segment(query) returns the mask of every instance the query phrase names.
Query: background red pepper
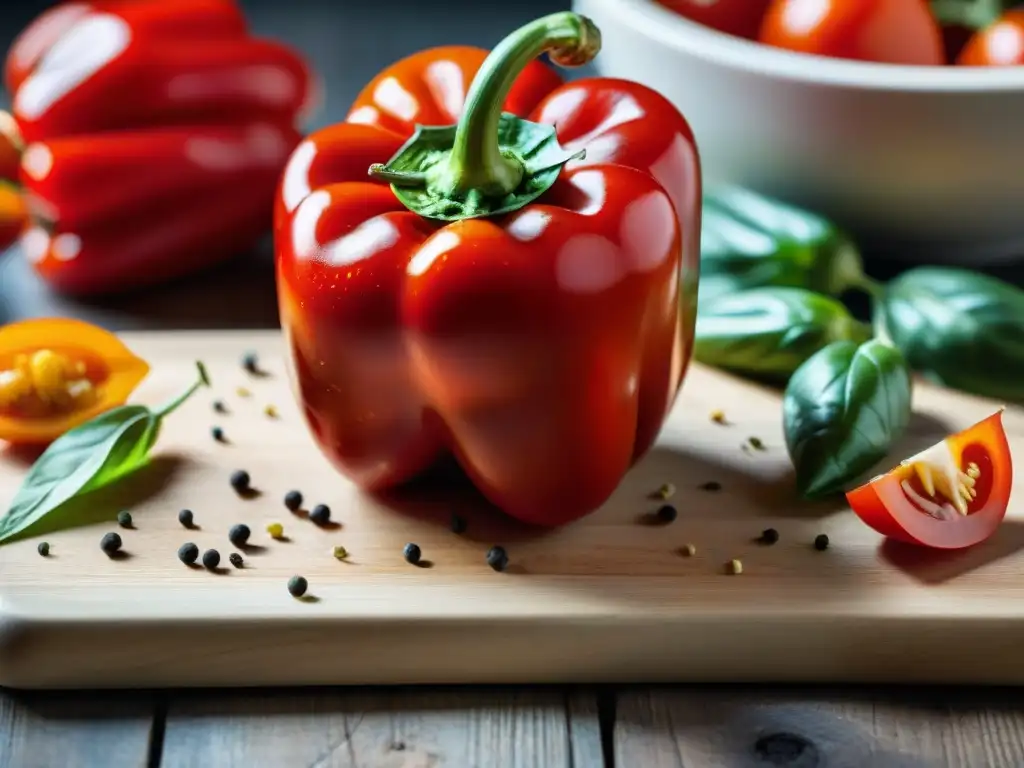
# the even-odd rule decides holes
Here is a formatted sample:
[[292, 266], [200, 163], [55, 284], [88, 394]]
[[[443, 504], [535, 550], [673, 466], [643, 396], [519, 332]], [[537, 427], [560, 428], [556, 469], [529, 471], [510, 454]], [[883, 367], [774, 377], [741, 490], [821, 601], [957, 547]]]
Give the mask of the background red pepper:
[[5, 80], [12, 97], [13, 113], [26, 145], [19, 174], [35, 224], [23, 237], [24, 252], [51, 286], [71, 294], [130, 289], [179, 276], [249, 249], [268, 228], [277, 181], [288, 156], [301, 139], [295, 125], [311, 96], [311, 77], [301, 57], [283, 45], [249, 36], [244, 15], [233, 0], [101, 0], [92, 3], [60, 5], [39, 16], [16, 40], [6, 59]]
[[[600, 78], [559, 86], [556, 73], [531, 58], [547, 47], [558, 63], [580, 63], [596, 51], [593, 27], [574, 14], [562, 13], [534, 22], [505, 40], [474, 82], [487, 54], [475, 48], [449, 47], [418, 53], [381, 73], [355, 101], [347, 122], [316, 132], [297, 148], [284, 174], [276, 211], [276, 259], [282, 321], [303, 410], [319, 446], [338, 468], [366, 489], [381, 490], [405, 482], [451, 453], [489, 500], [516, 518], [555, 526], [588, 513], [608, 498], [629, 466], [652, 446], [689, 363], [696, 300], [701, 184], [697, 151], [687, 122], [663, 97], [636, 83]], [[540, 199], [503, 215], [439, 222], [408, 209], [389, 185], [367, 178], [367, 165], [391, 158], [413, 133], [416, 123], [450, 124], [462, 116], [467, 103], [468, 162], [456, 166], [463, 178], [474, 173], [477, 192], [499, 176], [480, 157], [499, 107], [554, 126], [562, 148], [588, 150], [585, 160], [572, 161]]]
[[748, 39], [756, 38], [767, 7], [771, 0], [656, 0], [663, 6], [695, 22], [728, 34]]

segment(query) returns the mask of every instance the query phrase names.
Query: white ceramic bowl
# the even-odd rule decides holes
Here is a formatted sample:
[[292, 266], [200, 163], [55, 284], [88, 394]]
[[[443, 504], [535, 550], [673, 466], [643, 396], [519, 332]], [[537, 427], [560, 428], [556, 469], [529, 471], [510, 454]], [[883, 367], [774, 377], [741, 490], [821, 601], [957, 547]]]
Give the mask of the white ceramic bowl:
[[975, 265], [1024, 257], [1024, 67], [989, 68], [915, 67], [865, 63], [796, 54], [728, 36], [686, 20], [651, 0], [574, 0], [574, 10], [593, 19], [602, 32], [603, 46], [594, 66], [601, 75], [635, 80], [662, 92], [685, 114], [697, 136], [706, 182], [730, 181], [810, 207], [849, 227], [861, 241], [890, 255], [921, 261]]

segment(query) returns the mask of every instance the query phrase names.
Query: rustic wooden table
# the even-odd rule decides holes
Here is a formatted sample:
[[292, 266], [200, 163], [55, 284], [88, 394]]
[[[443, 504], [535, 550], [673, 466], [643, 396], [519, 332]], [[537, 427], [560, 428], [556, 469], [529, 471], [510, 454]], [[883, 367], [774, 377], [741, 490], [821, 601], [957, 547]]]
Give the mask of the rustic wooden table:
[[[0, 691], [0, 768], [119, 768], [125, 766], [278, 768], [344, 766], [398, 768], [470, 767], [587, 768], [591, 766], [717, 768], [784, 766], [791, 768], [1019, 768], [1024, 765], [1024, 699], [1018, 691], [1001, 689], [850, 689], [679, 686], [667, 687], [597, 688], [174, 691], [115, 693], [32, 693]], [[327, 78], [327, 101], [316, 123], [340, 120], [351, 98], [376, 69], [417, 48], [453, 41], [491, 45], [515, 24], [567, 5], [556, 0], [525, 0], [504, 6], [455, 0], [441, 6], [409, 0], [390, 0], [388, 13], [380, 13], [380, 3], [339, 3], [334, 0], [244, 0], [256, 28], [302, 45]], [[275, 327], [277, 316], [269, 252], [264, 251], [194, 279], [142, 294], [90, 303], [67, 301], [46, 292], [15, 252], [0, 258], [0, 321], [55, 314], [76, 316], [113, 328]], [[0, 11], [0, 41], [5, 45], [35, 13], [51, 4], [48, 0], [9, 0]], [[868, 266], [878, 277], [887, 277], [895, 267], [879, 262]], [[1018, 283], [1024, 276], [1020, 267], [999, 271]], [[287, 664], [288, 648], [281, 648], [281, 664]], [[380, 18], [394, 19], [385, 30]]]

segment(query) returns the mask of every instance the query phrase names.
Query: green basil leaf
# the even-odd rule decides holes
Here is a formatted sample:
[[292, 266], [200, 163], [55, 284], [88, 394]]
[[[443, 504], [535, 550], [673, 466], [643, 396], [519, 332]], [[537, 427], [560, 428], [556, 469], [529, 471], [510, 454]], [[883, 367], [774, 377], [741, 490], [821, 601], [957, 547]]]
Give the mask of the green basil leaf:
[[198, 363], [199, 378], [189, 389], [161, 408], [153, 410], [141, 405], [125, 405], [106, 412], [70, 430], [51, 443], [30, 469], [8, 511], [0, 520], [0, 543], [30, 531], [32, 526], [77, 497], [112, 483], [146, 463], [163, 418], [175, 410], [201, 386], [210, 384], [203, 365]]
[[730, 292], [757, 287], [770, 286], [800, 287], [834, 296], [864, 281], [860, 254], [852, 241], [844, 232], [821, 216], [736, 186], [721, 186], [707, 190], [703, 197], [701, 241], [701, 276], [700, 301], [708, 301]]
[[847, 490], [887, 455], [893, 443], [902, 436], [910, 420], [912, 389], [909, 367], [899, 351], [878, 340], [871, 340], [859, 345], [849, 341], [836, 342], [816, 353], [795, 372], [786, 388], [783, 405], [784, 431], [788, 451], [796, 472], [797, 487], [809, 499]]
[[800, 288], [771, 287], [753, 289], [722, 296], [701, 306], [697, 316], [694, 356], [699, 362], [747, 375], [785, 382], [808, 357], [833, 342], [843, 340], [864, 341], [871, 335], [864, 324], [854, 319], [843, 304], [835, 299]]
[[879, 337], [889, 340], [902, 351], [911, 368], [937, 384], [983, 396], [1010, 401], [1024, 400], [1024, 291], [1002, 281], [973, 271], [949, 268], [925, 267], [907, 271], [888, 284], [875, 306], [875, 328]]

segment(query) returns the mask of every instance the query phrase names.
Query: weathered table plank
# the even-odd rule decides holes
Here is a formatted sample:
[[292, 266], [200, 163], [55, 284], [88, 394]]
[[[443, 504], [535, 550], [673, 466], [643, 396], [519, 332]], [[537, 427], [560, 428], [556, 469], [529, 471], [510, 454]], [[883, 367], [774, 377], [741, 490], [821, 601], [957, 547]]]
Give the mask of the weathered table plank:
[[111, 768], [135, 768], [150, 764], [150, 741], [155, 709], [154, 701], [148, 697], [119, 694], [67, 694], [63, 693], [29, 694], [0, 690], [0, 768]]
[[441, 689], [356, 692], [315, 691], [287, 692], [190, 693], [173, 696], [168, 710], [161, 768], [188, 768], [198, 766], [253, 768], [293, 766], [316, 768], [429, 768], [436, 766], [524, 768], [602, 768], [603, 763], [595, 694], [544, 689], [522, 690]]
[[878, 690], [845, 690], [688, 687], [622, 691], [617, 700], [613, 745], [617, 765], [650, 768], [700, 768], [713, 765], [725, 768], [763, 768], [764, 764], [798, 768], [827, 765], [831, 768], [1018, 768], [1024, 764], [1024, 696], [1007, 690], [894, 689], [880, 694]]

